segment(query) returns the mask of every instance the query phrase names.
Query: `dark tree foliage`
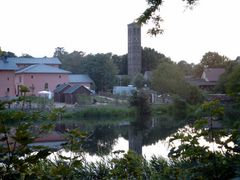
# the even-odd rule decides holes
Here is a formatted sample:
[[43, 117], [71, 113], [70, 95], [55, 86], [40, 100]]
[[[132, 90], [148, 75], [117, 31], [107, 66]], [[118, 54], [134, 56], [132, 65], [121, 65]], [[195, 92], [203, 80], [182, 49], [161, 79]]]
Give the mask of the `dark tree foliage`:
[[193, 68], [194, 64], [190, 63], [192, 64], [187, 63], [185, 60], [180, 60], [182, 61], [178, 62], [177, 66], [178, 64], [178, 66], [184, 74], [186, 76], [192, 75]]
[[151, 71], [155, 69], [156, 69], [159, 64], [159, 63], [166, 62], [171, 62], [171, 60], [165, 56], [166, 55], [160, 53], [155, 50], [154, 49], [145, 47], [146, 48], [142, 49], [142, 73], [144, 73], [146, 71]]
[[22, 58], [32, 58], [34, 57], [26, 53], [23, 54], [19, 57]]
[[128, 63], [127, 54], [120, 56], [116, 55], [113, 55], [112, 58], [113, 63], [116, 65], [119, 71], [118, 72], [119, 75], [127, 75]]
[[198, 78], [200, 78], [205, 67], [206, 68], [228, 68], [232, 63], [229, 58], [223, 55], [220, 55], [216, 52], [208, 52], [203, 55], [203, 56], [200, 63], [195, 66], [194, 65], [193, 71], [193, 75]]
[[[155, 26], [150, 29], [149, 29], [148, 33], [152, 34], [153, 35], [161, 34], [163, 31], [160, 24], [162, 20], [161, 16], [160, 15], [160, 6], [165, 2], [162, 0], [147, 0], [149, 7], [143, 12], [141, 16], [137, 18], [137, 22], [140, 24], [147, 24], [151, 20], [154, 25]], [[199, 0], [183, 0], [181, 1], [185, 1], [187, 5], [188, 5], [191, 7]]]
[[83, 60], [81, 62], [79, 67], [78, 65], [78, 72], [81, 73], [88, 74], [93, 80], [95, 83], [97, 92], [98, 91], [105, 91], [110, 90], [115, 82], [115, 75], [117, 75], [117, 68], [113, 62], [111, 60], [111, 55], [110, 53], [108, 54], [100, 54], [92, 55], [92, 54], [85, 56]]
[[139, 89], [143, 87], [144, 87], [145, 82], [144, 77], [141, 73], [137, 74], [133, 79], [133, 80], [132, 84]]
[[227, 93], [230, 95], [236, 97], [239, 101], [240, 99], [240, 65], [238, 65], [234, 67], [231, 73], [228, 74], [226, 83], [225, 84], [225, 88]]
[[[106, 91], [112, 88], [112, 87], [115, 82], [115, 75], [116, 75], [118, 71], [117, 67], [113, 62], [111, 53], [105, 54], [97, 54], [95, 55], [91, 54], [85, 55], [85, 53], [81, 51], [74, 51], [71, 53], [66, 52], [63, 47], [57, 47], [54, 53], [54, 57], [58, 57], [62, 63], [61, 67], [64, 69], [68, 70], [75, 74], [79, 73], [82, 74], [88, 74], [93, 80], [96, 86], [96, 90], [99, 91]], [[116, 56], [114, 56], [115, 63], [116, 61], [119, 66], [124, 66], [124, 64], [125, 63], [121, 64], [122, 60]], [[124, 71], [124, 68], [122, 68], [122, 71]]]
[[219, 68], [224, 67], [222, 68], [226, 67], [229, 61], [229, 60], [230, 59], [225, 56], [220, 55], [216, 52], [208, 52], [204, 54], [200, 63], [203, 67], [212, 68]]
[[17, 57], [13, 52], [7, 51], [2, 51], [0, 46], [0, 57], [9, 58], [13, 57]]
[[229, 79], [228, 79], [229, 77], [233, 72], [239, 65], [236, 61], [231, 61], [225, 69], [225, 72], [221, 75], [216, 87], [214, 91], [220, 93], [227, 93], [226, 88], [226, 84], [228, 83]]
[[149, 101], [149, 97], [144, 91], [140, 91], [138, 92], [134, 92], [132, 96], [131, 96], [129, 100], [130, 106], [135, 107], [137, 111], [137, 116], [143, 116], [150, 115], [151, 113], [151, 111]]

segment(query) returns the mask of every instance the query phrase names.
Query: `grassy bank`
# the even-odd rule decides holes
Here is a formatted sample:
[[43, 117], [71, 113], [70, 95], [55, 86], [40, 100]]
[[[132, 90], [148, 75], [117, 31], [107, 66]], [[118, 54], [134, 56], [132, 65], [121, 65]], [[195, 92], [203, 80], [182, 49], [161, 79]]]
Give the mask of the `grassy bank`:
[[64, 116], [64, 118], [75, 118], [73, 119], [80, 118], [119, 118], [134, 117], [135, 115], [135, 110], [126, 106], [111, 106], [105, 105], [107, 106], [88, 106], [84, 107], [76, 108], [72, 111], [67, 111]]

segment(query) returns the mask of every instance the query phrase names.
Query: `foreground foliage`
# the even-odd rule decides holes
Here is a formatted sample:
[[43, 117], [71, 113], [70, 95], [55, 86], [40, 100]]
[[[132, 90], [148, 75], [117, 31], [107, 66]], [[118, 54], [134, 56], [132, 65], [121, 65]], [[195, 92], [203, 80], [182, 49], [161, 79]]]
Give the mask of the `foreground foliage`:
[[[204, 103], [201, 107], [201, 115], [198, 121], [186, 128], [173, 135], [170, 141], [171, 148], [168, 160], [158, 157], [153, 157], [149, 160], [135, 153], [130, 151], [126, 153], [119, 151], [113, 153], [111, 158], [98, 161], [93, 163], [86, 159], [84, 155], [84, 144], [90, 137], [79, 129], [70, 130], [65, 134], [66, 142], [63, 147], [67, 152], [71, 152], [69, 156], [59, 152], [55, 149], [41, 146], [28, 146], [38, 137], [43, 133], [50, 131], [55, 120], [60, 118], [64, 112], [62, 109], [57, 109], [46, 115], [35, 113], [20, 111], [1, 110], [0, 113], [0, 164], [0, 179], [224, 179], [239, 178], [240, 174], [240, 136], [239, 129], [223, 130], [225, 129], [215, 129], [212, 122], [217, 119], [221, 119], [224, 115], [224, 110], [221, 104], [217, 100], [212, 102]], [[38, 131], [33, 131], [34, 128], [33, 121], [40, 118], [49, 120], [49, 124], [42, 124]], [[15, 129], [8, 128], [7, 120], [15, 121], [18, 124]], [[140, 100], [145, 101], [143, 96], [135, 96], [133, 102]], [[139, 105], [139, 109], [144, 108]], [[209, 143], [202, 143], [204, 141]]]

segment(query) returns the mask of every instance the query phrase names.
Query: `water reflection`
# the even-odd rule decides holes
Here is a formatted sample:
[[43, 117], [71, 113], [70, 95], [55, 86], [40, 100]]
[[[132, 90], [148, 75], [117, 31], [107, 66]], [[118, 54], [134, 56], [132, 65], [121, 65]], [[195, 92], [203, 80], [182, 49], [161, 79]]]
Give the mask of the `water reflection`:
[[91, 120], [87, 121], [63, 121], [56, 123], [54, 130], [51, 134], [45, 134], [44, 137], [39, 138], [36, 143], [44, 145], [48, 145], [55, 144], [60, 141], [64, 137], [64, 133], [68, 132], [73, 129], [77, 128], [82, 131], [87, 132], [88, 138], [81, 142], [81, 147], [83, 151], [89, 154], [89, 156], [97, 156], [101, 157], [110, 155], [113, 152], [119, 150], [125, 150], [123, 151], [131, 150], [137, 153], [145, 156], [156, 155], [161, 155], [165, 157], [167, 153], [168, 149], [166, 141], [167, 141], [169, 136], [176, 132], [177, 130], [185, 125], [183, 122], [177, 121], [169, 117], [154, 117], [147, 116], [138, 118], [134, 121], [113, 121], [110, 123], [103, 123], [99, 122], [95, 124]]
[[[166, 141], [173, 133], [177, 132], [177, 130], [185, 125], [183, 122], [179, 121], [175, 121], [171, 118], [166, 116], [167, 117], [154, 117], [146, 116], [137, 119], [129, 125], [128, 132], [129, 149], [141, 155], [145, 156], [149, 154], [153, 155], [152, 151], [156, 155], [161, 155], [166, 156], [166, 150], [168, 145]], [[144, 151], [143, 153], [143, 147], [145, 147], [144, 150], [148, 149], [149, 151], [148, 152]], [[163, 152], [164, 154], [161, 153]]]

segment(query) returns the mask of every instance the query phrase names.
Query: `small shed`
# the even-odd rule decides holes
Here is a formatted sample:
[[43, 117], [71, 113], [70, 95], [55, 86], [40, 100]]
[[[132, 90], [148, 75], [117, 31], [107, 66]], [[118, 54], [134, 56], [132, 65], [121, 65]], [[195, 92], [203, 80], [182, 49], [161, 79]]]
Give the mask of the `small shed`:
[[86, 87], [90, 89], [91, 89], [92, 85], [94, 85], [94, 83], [92, 79], [86, 74], [69, 74], [69, 83], [71, 86], [76, 85], [81, 85]]
[[90, 95], [91, 95], [92, 91], [91, 93], [91, 90], [84, 86], [80, 85], [76, 85], [74, 86], [73, 86], [69, 88], [65, 91], [64, 92], [65, 99], [65, 103], [70, 104], [75, 104], [77, 101], [77, 95], [81, 94]]
[[59, 85], [58, 85], [54, 91], [54, 102], [65, 102], [65, 98], [64, 91], [71, 87], [69, 84], [61, 84]]

